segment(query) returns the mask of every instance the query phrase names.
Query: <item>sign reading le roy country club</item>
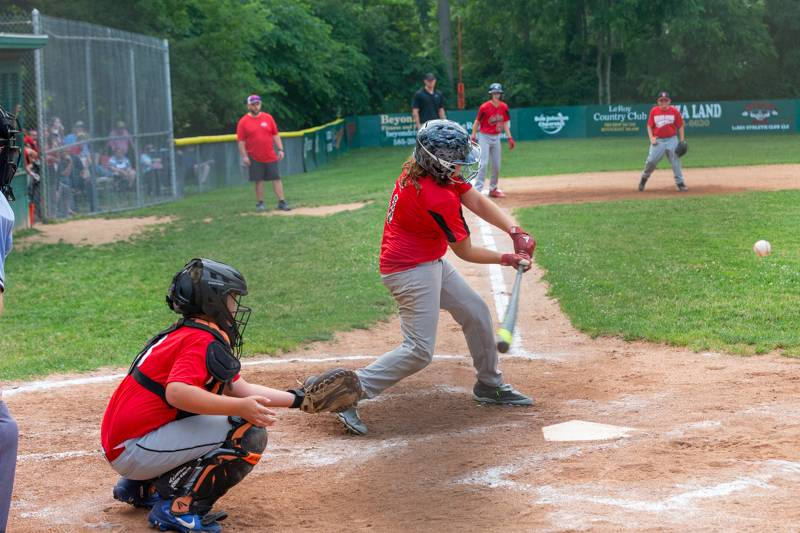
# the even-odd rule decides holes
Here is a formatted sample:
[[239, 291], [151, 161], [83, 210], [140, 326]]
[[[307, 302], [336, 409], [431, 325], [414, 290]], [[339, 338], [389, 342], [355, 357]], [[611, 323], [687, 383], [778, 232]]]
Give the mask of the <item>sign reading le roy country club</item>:
[[[514, 108], [510, 109], [512, 134], [518, 140], [529, 140], [553, 138], [576, 138], [618, 136], [640, 136], [647, 138], [646, 122], [650, 111], [654, 104], [614, 104], [608, 105]], [[731, 134], [796, 133], [800, 122], [800, 100], [753, 101], [673, 102], [685, 120], [687, 134]], [[356, 136], [355, 146], [414, 146], [416, 132], [410, 112], [406, 114], [385, 114], [354, 117]], [[469, 131], [478, 110], [448, 111], [446, 117], [460, 123]]]

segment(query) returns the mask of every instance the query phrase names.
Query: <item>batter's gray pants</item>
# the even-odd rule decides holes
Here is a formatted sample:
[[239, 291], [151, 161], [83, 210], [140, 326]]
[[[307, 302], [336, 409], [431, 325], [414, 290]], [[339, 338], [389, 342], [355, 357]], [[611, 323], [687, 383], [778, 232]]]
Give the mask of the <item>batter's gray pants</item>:
[[233, 426], [229, 421], [227, 416], [209, 415], [196, 415], [171, 422], [141, 437], [124, 441], [124, 452], [112, 462], [111, 466], [123, 477], [134, 480], [149, 480], [221, 447], [224, 443]]
[[458, 324], [462, 327], [479, 381], [490, 386], [502, 385], [502, 374], [499, 370], [492, 318], [489, 307], [446, 260], [440, 260], [421, 264], [409, 270], [382, 276], [382, 281], [397, 301], [404, 340], [398, 348], [383, 355], [367, 367], [357, 370], [366, 398], [373, 398], [394, 384], [426, 367], [432, 360], [435, 344], [440, 308], [449, 311]]
[[675, 153], [678, 142], [677, 135], [669, 138], [657, 138], [655, 145], [650, 145], [648, 156], [641, 177], [645, 180], [649, 178], [662, 158], [666, 155], [672, 167], [676, 186], [684, 183], [681, 166], [680, 159]]
[[481, 149], [481, 157], [479, 170], [475, 182], [474, 186], [478, 191], [482, 191], [488, 166], [489, 159], [491, 158], [492, 166], [492, 173], [490, 183], [490, 190], [495, 190], [498, 185], [500, 167], [501, 167], [501, 134], [491, 135], [478, 132], [477, 138]]
[[11, 416], [5, 403], [0, 399], [0, 533], [6, 532], [16, 466], [18, 443], [18, 427], [16, 422]]

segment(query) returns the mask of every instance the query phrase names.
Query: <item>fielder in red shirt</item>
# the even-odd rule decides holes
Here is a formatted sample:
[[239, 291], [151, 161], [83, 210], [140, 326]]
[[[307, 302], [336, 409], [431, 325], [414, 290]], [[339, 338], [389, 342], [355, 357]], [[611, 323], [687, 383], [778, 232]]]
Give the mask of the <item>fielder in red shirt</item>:
[[[430, 120], [418, 130], [414, 153], [405, 163], [391, 195], [385, 220], [380, 255], [381, 280], [397, 301], [404, 340], [398, 348], [383, 355], [367, 367], [356, 370], [365, 398], [374, 398], [392, 385], [424, 368], [432, 361], [440, 309], [447, 309], [463, 329], [477, 375], [473, 398], [480, 402], [499, 404], [532, 405], [534, 401], [504, 382], [499, 368], [490, 308], [444, 257], [448, 247], [462, 260], [482, 264], [498, 264], [528, 270], [536, 241], [515, 223], [511, 217], [470, 185], [480, 157], [480, 149], [460, 124], [446, 120]], [[514, 253], [502, 253], [474, 245], [463, 212], [463, 206], [488, 222], [509, 233], [514, 245]], [[361, 435], [368, 432], [355, 407], [337, 414], [340, 420], [350, 432]]]
[[506, 196], [498, 187], [499, 174], [501, 163], [501, 136], [504, 132], [508, 140], [510, 150], [514, 150], [515, 142], [510, 133], [510, 118], [508, 105], [501, 100], [504, 92], [500, 83], [492, 83], [489, 88], [490, 100], [483, 103], [480, 107], [472, 128], [472, 141], [477, 140], [481, 149], [481, 157], [480, 166], [475, 183], [475, 188], [482, 193], [485, 178], [490, 157], [492, 162], [492, 174], [490, 182], [489, 196], [497, 198]]
[[261, 111], [261, 97], [257, 95], [250, 95], [247, 99], [247, 107], [248, 111], [239, 121], [237, 127], [237, 139], [242, 165], [249, 169], [249, 180], [255, 183], [255, 189], [257, 200], [256, 211], [265, 211], [264, 200], [264, 181], [271, 181], [274, 193], [278, 199], [278, 209], [286, 211], [291, 210], [285, 199], [278, 164], [285, 156], [282, 141], [275, 120], [270, 114]]
[[685, 184], [680, 161], [680, 156], [676, 152], [680, 142], [685, 148], [685, 127], [683, 119], [678, 109], [670, 105], [671, 101], [668, 92], [660, 92], [657, 99], [657, 104], [650, 111], [647, 123], [647, 128], [650, 144], [648, 155], [645, 166], [640, 178], [639, 191], [644, 191], [647, 182], [660, 160], [666, 155], [671, 164], [677, 189], [682, 192], [689, 190]]

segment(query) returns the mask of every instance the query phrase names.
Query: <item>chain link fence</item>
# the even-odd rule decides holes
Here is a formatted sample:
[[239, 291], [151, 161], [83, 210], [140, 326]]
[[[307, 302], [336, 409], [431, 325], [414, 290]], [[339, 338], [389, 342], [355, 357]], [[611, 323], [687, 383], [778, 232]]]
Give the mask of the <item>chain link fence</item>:
[[35, 218], [46, 220], [67, 218], [73, 215], [115, 211], [157, 203], [178, 197], [175, 176], [168, 42], [164, 40], [86, 23], [44, 16], [35, 10], [29, 14], [4, 12], [0, 17], [0, 32], [47, 36], [47, 46], [24, 54], [20, 63], [21, 90], [12, 109], [18, 106], [28, 145], [38, 157], [30, 157], [27, 166], [29, 200], [35, 207]]

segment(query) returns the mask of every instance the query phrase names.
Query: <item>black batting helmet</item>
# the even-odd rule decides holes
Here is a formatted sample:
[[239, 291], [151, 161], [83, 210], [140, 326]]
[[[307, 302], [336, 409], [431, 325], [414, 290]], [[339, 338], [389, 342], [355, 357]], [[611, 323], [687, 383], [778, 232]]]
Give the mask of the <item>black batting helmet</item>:
[[21, 151], [17, 143], [17, 136], [20, 132], [19, 123], [14, 115], [5, 111], [0, 105], [0, 193], [4, 194], [8, 199], [13, 201], [14, 197], [11, 186], [11, 182], [15, 175], [19, 164]]
[[[436, 179], [440, 181], [454, 181], [457, 177], [466, 182], [473, 179], [478, 172], [480, 160], [480, 146], [471, 139], [465, 128], [455, 122], [447, 120], [431, 120], [424, 123], [417, 133], [416, 144], [413, 154], [415, 161], [427, 172]], [[461, 166], [460, 174], [456, 175], [456, 166]]]
[[[242, 274], [236, 269], [226, 264], [205, 258], [195, 258], [190, 261], [174, 277], [165, 299], [170, 309], [187, 317], [205, 315], [209, 317], [228, 335], [231, 347], [237, 356], [241, 354], [242, 337], [251, 312], [250, 308], [241, 305], [240, 298], [247, 294], [247, 284]], [[230, 309], [228, 303], [229, 296], [233, 297], [236, 306], [234, 310]]]

